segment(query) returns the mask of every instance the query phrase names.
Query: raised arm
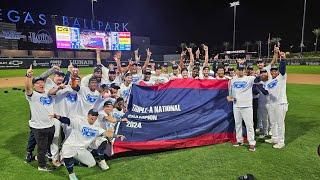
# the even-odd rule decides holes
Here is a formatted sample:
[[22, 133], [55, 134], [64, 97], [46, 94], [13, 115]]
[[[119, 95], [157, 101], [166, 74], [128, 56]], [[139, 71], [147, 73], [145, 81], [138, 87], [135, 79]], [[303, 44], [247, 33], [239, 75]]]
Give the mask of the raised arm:
[[25, 81], [25, 89], [26, 95], [31, 96], [33, 91], [32, 82], [33, 72], [32, 67], [32, 63], [27, 71]]
[[186, 53], [186, 51], [182, 51], [180, 55], [179, 65], [181, 69], [184, 67], [185, 67], [184, 61], [185, 59], [184, 60]]
[[209, 53], [208, 46], [204, 45], [205, 54], [205, 58], [204, 65], [202, 66], [206, 67], [209, 67]]
[[63, 83], [58, 86], [51, 89], [50, 89], [48, 93], [50, 94], [48, 95], [56, 95], [56, 93], [60, 90], [65, 88], [65, 84]]
[[286, 56], [284, 52], [280, 52], [280, 60], [279, 71], [282, 76], [284, 76], [286, 73], [286, 60], [285, 62]]
[[144, 72], [147, 67], [150, 61], [152, 53], [149, 48], [147, 50], [146, 48], [147, 56], [147, 57], [145, 62], [142, 68], [142, 72], [143, 70]]
[[39, 78], [47, 79], [48, 77], [55, 73], [55, 72], [60, 70], [60, 67], [58, 66], [53, 66], [53, 67], [49, 69], [40, 75]]
[[64, 117], [56, 114], [52, 115], [49, 115], [50, 118], [54, 118], [58, 120], [62, 123], [65, 124], [70, 125], [71, 122], [69, 118], [68, 117]]
[[192, 68], [194, 64], [194, 56], [192, 52], [192, 48], [187, 48], [188, 54], [189, 52], [190, 61], [189, 66]]
[[278, 48], [275, 44], [274, 49], [274, 54], [272, 60], [270, 64], [271, 66], [277, 63], [278, 57], [280, 52], [279, 47]]
[[141, 57], [139, 54], [139, 47], [138, 49], [134, 51], [134, 58], [136, 62], [139, 62]]

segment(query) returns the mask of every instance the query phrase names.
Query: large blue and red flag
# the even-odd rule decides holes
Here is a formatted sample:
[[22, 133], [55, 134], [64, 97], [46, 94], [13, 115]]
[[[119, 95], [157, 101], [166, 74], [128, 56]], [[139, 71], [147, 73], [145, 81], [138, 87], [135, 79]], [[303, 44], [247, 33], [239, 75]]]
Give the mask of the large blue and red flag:
[[132, 88], [128, 106], [128, 112], [125, 114], [129, 122], [120, 124], [116, 130], [118, 134], [126, 135], [126, 139], [123, 141], [116, 140], [113, 144], [113, 154], [129, 151], [152, 150], [182, 148], [209, 145], [235, 140], [234, 127], [234, 122], [232, 114], [232, 104], [227, 102], [226, 97], [228, 94], [228, 80], [208, 80], [178, 79], [158, 86], [143, 86], [133, 85]]

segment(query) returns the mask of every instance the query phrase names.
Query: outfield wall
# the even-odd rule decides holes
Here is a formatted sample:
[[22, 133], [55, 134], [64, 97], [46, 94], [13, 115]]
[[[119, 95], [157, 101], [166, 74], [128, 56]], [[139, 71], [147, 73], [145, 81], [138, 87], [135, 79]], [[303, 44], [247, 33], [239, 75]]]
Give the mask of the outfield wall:
[[[95, 58], [0, 58], [0, 69], [25, 69], [29, 68], [32, 63], [34, 69], [35, 68], [46, 68], [51, 67], [55, 65], [65, 68], [69, 65], [70, 61], [71, 63], [80, 67], [93, 67], [97, 64]], [[320, 65], [320, 58], [313, 58], [311, 59], [287, 59], [288, 65]], [[219, 59], [218, 62], [227, 62], [231, 64], [235, 64], [237, 62], [234, 60], [229, 60]], [[247, 63], [255, 64], [256, 60], [247, 60]], [[104, 64], [106, 64], [111, 63], [111, 61], [102, 60]], [[161, 64], [165, 61], [156, 61]], [[266, 61], [271, 61], [271, 59], [266, 59]], [[114, 63], [115, 64], [114, 60], [112, 63]], [[178, 62], [178, 60], [175, 61]], [[140, 62], [143, 63], [143, 61]]]

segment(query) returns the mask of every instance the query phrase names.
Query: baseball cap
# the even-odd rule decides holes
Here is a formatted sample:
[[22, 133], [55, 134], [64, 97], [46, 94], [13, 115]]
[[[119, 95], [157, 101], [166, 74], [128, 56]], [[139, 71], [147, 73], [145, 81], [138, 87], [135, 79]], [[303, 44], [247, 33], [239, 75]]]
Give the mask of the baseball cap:
[[108, 73], [111, 74], [116, 74], [116, 73], [115, 69], [110, 69]]
[[172, 69], [178, 69], [179, 66], [177, 64], [173, 64], [172, 67]]
[[100, 87], [102, 90], [106, 90], [109, 89], [108, 85], [107, 84], [104, 84], [100, 85]]
[[105, 102], [103, 106], [104, 107], [111, 105], [113, 105], [112, 101], [109, 101], [109, 100]]
[[200, 65], [200, 61], [196, 61], [195, 64], [195, 65], [199, 66]]
[[256, 62], [257, 64], [262, 63], [263, 63], [263, 60], [262, 59], [258, 59]]
[[116, 83], [112, 83], [110, 86], [110, 88], [111, 88], [119, 90], [120, 88]]
[[163, 67], [168, 67], [168, 63], [165, 62], [163, 65]]
[[150, 69], [146, 69], [144, 72], [145, 75], [151, 75], [151, 70]]
[[127, 66], [125, 62], [122, 62], [121, 65], [121, 67], [126, 67]]
[[252, 65], [248, 65], [247, 68], [247, 70], [253, 70], [254, 69]]
[[278, 68], [277, 66], [272, 66], [270, 70], [270, 71], [275, 70], [276, 70], [277, 72]]
[[53, 74], [60, 76], [65, 76], [65, 73], [62, 71], [57, 71]]
[[239, 180], [253, 180], [256, 178], [251, 174], [246, 174], [246, 175], [238, 177]]
[[141, 66], [141, 63], [139, 62], [136, 63], [137, 66]]
[[245, 68], [245, 66], [241, 64], [239, 64], [237, 68], [239, 70], [244, 70]]
[[151, 58], [150, 63], [154, 63], [155, 62], [153, 58], [152, 60]]
[[126, 77], [131, 76], [133, 75], [130, 73], [126, 73], [124, 76]]
[[38, 81], [44, 81], [44, 78], [40, 77], [36, 77], [32, 79], [32, 84], [34, 84]]
[[88, 115], [97, 116], [98, 116], [98, 111], [94, 109], [90, 109], [88, 113]]
[[265, 69], [261, 69], [260, 71], [260, 75], [262, 73], [267, 73], [267, 70]]

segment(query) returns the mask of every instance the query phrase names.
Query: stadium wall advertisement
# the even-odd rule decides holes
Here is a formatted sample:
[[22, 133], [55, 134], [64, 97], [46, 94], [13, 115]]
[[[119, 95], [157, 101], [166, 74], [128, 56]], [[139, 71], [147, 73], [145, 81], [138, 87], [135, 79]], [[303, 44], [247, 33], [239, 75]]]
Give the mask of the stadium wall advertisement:
[[30, 59], [22, 58], [0, 58], [0, 69], [27, 69], [32, 64], [34, 69], [35, 68], [49, 68], [55, 65], [62, 67], [66, 67], [71, 63], [78, 66], [79, 67], [92, 67], [96, 65], [96, 60], [94, 59], [75, 59], [69, 60], [71, 59], [51, 58], [28, 58]]

